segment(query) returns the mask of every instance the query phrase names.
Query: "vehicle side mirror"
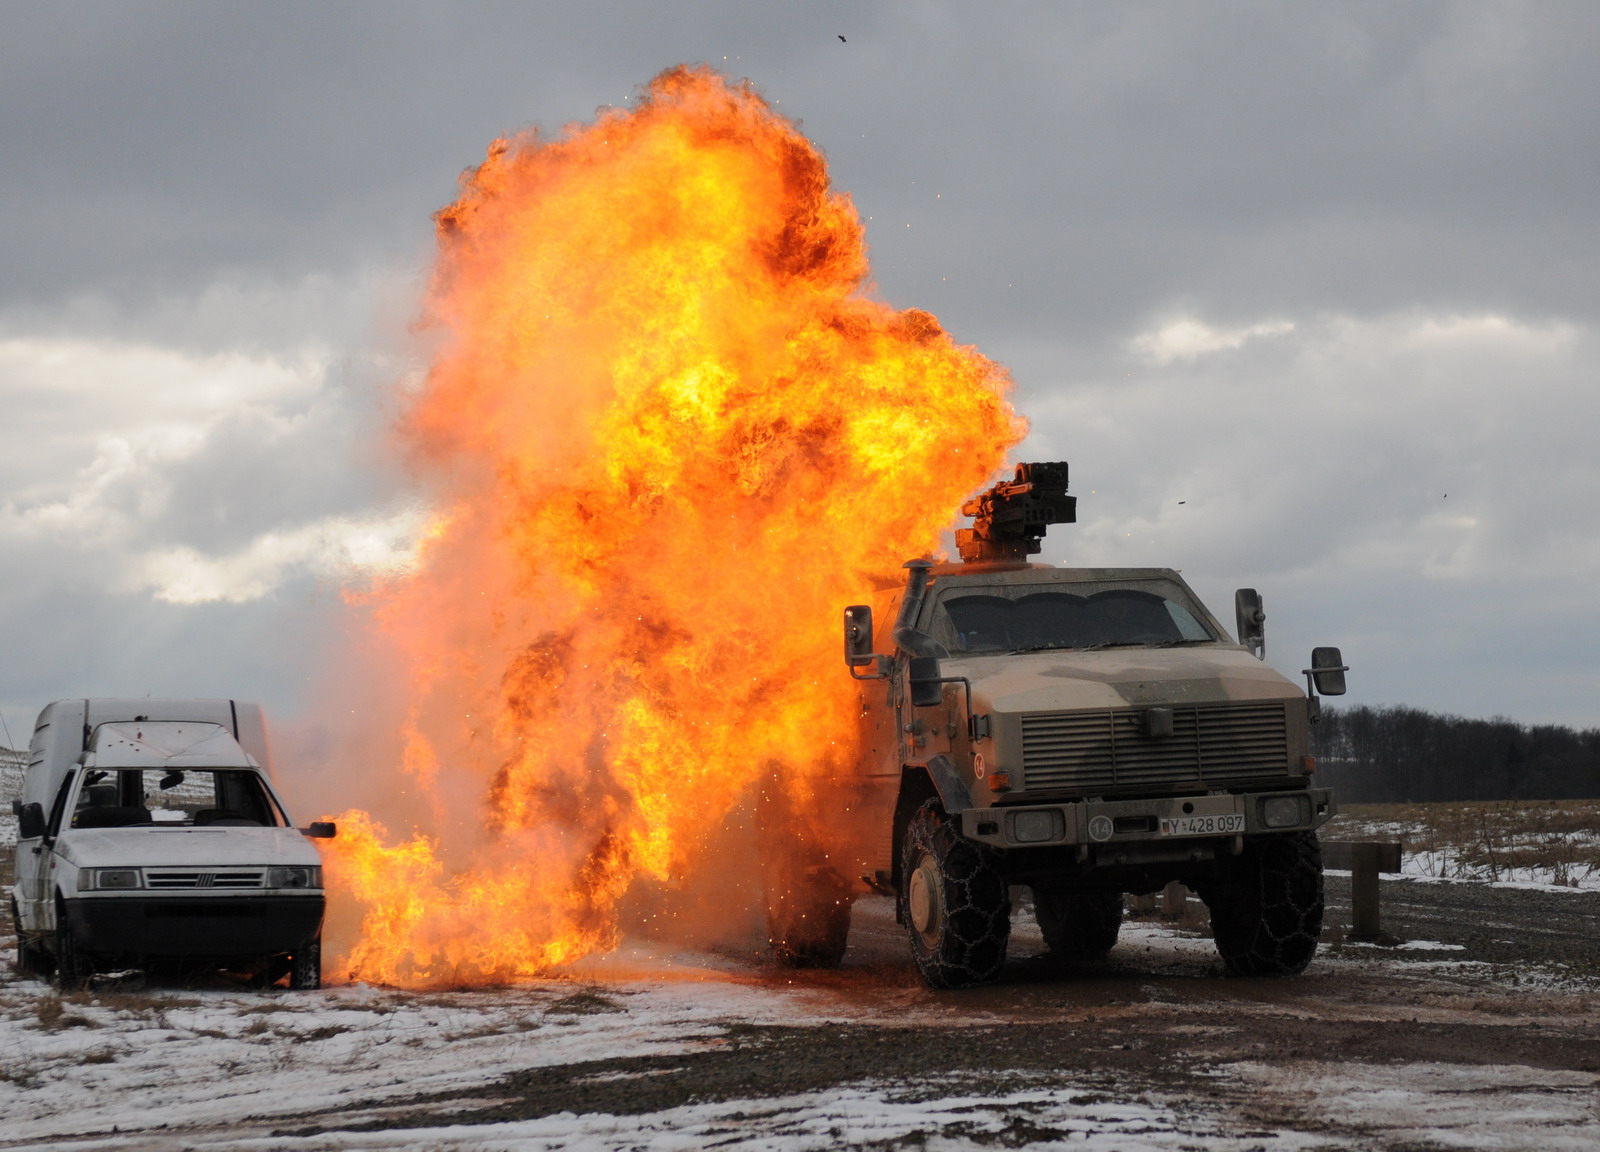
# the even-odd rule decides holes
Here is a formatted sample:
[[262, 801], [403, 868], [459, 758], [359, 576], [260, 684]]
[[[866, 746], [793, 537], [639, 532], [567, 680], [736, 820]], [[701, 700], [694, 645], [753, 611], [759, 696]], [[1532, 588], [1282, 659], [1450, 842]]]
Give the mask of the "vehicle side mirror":
[[1264, 659], [1264, 623], [1265, 617], [1262, 600], [1258, 592], [1250, 587], [1236, 590], [1235, 602], [1238, 642], [1259, 659]]
[[939, 658], [932, 656], [913, 656], [906, 661], [911, 705], [918, 708], [935, 707], [942, 703], [943, 693]]
[[303, 829], [303, 834], [309, 838], [332, 839], [337, 836], [337, 827], [335, 822], [329, 821], [319, 821], [310, 823], [309, 828]]
[[45, 815], [41, 803], [33, 802], [16, 806], [16, 813], [18, 820], [18, 839], [40, 839], [46, 834], [47, 826]]
[[850, 668], [863, 667], [875, 664], [875, 657], [873, 653], [873, 625], [871, 607], [864, 605], [853, 605], [844, 609], [844, 644], [845, 662]]
[[1329, 696], [1338, 696], [1347, 693], [1345, 674], [1349, 667], [1344, 664], [1340, 650], [1336, 647], [1314, 647], [1312, 654], [1312, 667], [1305, 671], [1312, 681], [1318, 693]]

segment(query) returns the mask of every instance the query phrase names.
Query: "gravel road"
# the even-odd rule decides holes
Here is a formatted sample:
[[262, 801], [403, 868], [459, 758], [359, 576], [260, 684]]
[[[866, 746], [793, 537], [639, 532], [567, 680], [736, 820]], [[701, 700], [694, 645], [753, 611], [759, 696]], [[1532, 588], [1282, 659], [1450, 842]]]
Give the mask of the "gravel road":
[[[1383, 931], [1403, 940], [1423, 940], [1462, 945], [1465, 958], [1502, 966], [1561, 965], [1590, 979], [1600, 978], [1600, 891], [1564, 891], [1494, 886], [1473, 882], [1384, 877], [1379, 888]], [[1349, 878], [1343, 874], [1330, 874], [1326, 877], [1330, 924], [1349, 924]]]

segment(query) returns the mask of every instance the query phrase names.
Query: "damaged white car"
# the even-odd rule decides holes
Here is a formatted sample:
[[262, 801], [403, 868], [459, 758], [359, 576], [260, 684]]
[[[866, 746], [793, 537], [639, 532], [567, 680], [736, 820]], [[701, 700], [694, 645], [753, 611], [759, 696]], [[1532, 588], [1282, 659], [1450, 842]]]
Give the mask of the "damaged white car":
[[307, 837], [332, 837], [331, 822], [295, 828], [270, 780], [270, 759], [260, 706], [231, 700], [81, 699], [52, 702], [41, 713], [33, 736], [21, 800], [13, 802], [19, 825], [12, 912], [17, 929], [19, 974], [54, 975], [61, 988], [82, 986], [97, 972], [175, 965], [187, 969], [225, 969], [270, 985], [286, 980], [291, 989], [317, 988], [321, 979], [320, 944], [325, 901], [320, 857]]

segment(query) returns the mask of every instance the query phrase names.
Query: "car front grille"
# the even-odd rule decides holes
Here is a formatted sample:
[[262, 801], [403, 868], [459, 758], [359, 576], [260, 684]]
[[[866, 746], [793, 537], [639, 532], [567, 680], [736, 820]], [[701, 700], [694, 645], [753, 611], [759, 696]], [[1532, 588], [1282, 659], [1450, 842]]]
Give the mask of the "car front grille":
[[1172, 708], [1172, 735], [1155, 739], [1147, 734], [1143, 709], [1128, 709], [1024, 714], [1021, 718], [1023, 745], [1023, 788], [1030, 792], [1061, 789], [1093, 794], [1127, 790], [1179, 787], [1224, 787], [1283, 777], [1288, 771], [1287, 714], [1283, 700], [1264, 703], [1207, 705]]
[[146, 886], [150, 889], [163, 890], [194, 889], [257, 889], [264, 886], [265, 874], [264, 869], [239, 869], [208, 871], [184, 871], [164, 869], [147, 869], [145, 873]]

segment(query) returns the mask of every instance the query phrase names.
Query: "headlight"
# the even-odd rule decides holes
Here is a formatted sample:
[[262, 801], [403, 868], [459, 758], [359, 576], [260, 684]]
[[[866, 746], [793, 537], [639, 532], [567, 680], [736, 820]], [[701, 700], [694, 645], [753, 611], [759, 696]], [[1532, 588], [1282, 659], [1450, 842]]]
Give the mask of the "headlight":
[[294, 867], [274, 867], [268, 869], [267, 884], [268, 888], [320, 889], [322, 885], [321, 866], [296, 866]]
[[1261, 810], [1262, 822], [1266, 827], [1273, 828], [1291, 827], [1305, 822], [1302, 805], [1302, 798], [1297, 796], [1280, 796], [1267, 798], [1263, 801]]
[[1016, 813], [1013, 818], [1012, 835], [1016, 841], [1026, 843], [1041, 843], [1059, 839], [1064, 835], [1065, 827], [1064, 817], [1058, 812], [1053, 810], [1035, 810]]
[[79, 874], [79, 888], [84, 891], [97, 890], [122, 890], [143, 888], [141, 872], [137, 869], [80, 869]]

